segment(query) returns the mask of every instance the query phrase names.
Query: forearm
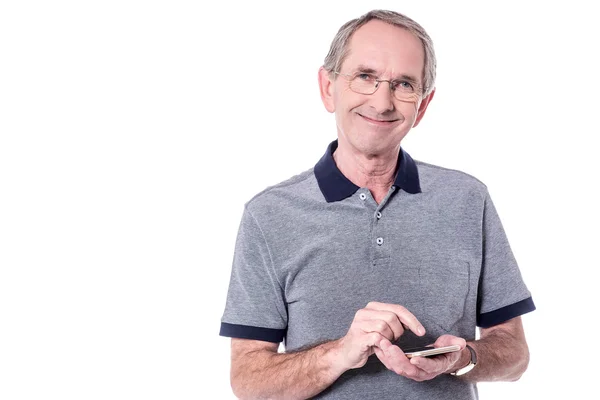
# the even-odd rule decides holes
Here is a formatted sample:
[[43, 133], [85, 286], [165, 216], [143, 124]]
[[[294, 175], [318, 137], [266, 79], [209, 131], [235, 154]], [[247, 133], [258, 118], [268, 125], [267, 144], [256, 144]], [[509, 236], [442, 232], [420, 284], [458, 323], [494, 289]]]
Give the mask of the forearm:
[[306, 399], [314, 396], [330, 386], [344, 371], [338, 365], [338, 358], [337, 341], [332, 341], [317, 346], [308, 350], [292, 353], [274, 353], [266, 351], [255, 352], [244, 356], [245, 361], [239, 362], [239, 367], [232, 371], [232, 384], [234, 392], [240, 399]]
[[[477, 364], [475, 368], [459, 378], [474, 382], [509, 381], [514, 381], [518, 380], [527, 368], [529, 361], [529, 352], [526, 342], [518, 337], [514, 334], [503, 331], [499, 331], [491, 333], [482, 339], [476, 341], [467, 343], [474, 349], [477, 355]], [[461, 359], [460, 366], [468, 364], [470, 357], [469, 349], [465, 349]]]

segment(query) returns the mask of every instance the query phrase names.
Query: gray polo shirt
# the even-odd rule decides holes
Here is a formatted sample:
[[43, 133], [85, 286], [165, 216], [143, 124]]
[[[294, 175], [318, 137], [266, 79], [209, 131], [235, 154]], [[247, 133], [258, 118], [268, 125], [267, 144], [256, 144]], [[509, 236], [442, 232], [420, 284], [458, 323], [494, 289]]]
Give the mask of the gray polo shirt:
[[[377, 204], [367, 188], [356, 186], [339, 171], [331, 155], [338, 146], [335, 140], [315, 167], [261, 192], [246, 203], [237, 238], [228, 294], [219, 335], [278, 343], [284, 341], [286, 352], [300, 351], [345, 335], [357, 310], [363, 308], [371, 301], [399, 304], [411, 311], [428, 331], [422, 339], [408, 332], [395, 343], [404, 348], [433, 343], [440, 335], [450, 334], [470, 340], [475, 339], [476, 326], [490, 327], [535, 309], [530, 293], [523, 281], [500, 220], [485, 184], [465, 173], [413, 160], [404, 149], [400, 150], [395, 182], [382, 202]], [[477, 399], [477, 386], [449, 375], [442, 375], [425, 382], [416, 382], [389, 371], [373, 354], [364, 367], [348, 371], [315, 399]]]

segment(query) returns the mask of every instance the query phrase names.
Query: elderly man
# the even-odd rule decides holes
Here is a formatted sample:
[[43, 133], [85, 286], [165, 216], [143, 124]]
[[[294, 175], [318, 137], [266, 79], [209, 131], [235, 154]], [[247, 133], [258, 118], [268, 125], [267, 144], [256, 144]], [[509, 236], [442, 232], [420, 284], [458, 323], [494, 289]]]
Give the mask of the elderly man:
[[[220, 334], [232, 338], [231, 381], [234, 393], [240, 398], [307, 399], [477, 399], [476, 381], [518, 380], [527, 367], [529, 355], [520, 315], [535, 309], [485, 184], [468, 174], [414, 160], [401, 146], [402, 139], [419, 123], [434, 95], [435, 57], [431, 40], [419, 24], [396, 12], [375, 10], [341, 27], [319, 72], [320, 95], [327, 111], [336, 114], [337, 138], [313, 168], [265, 190], [246, 203], [236, 243], [231, 279]], [[403, 349], [431, 344], [437, 347], [455, 345], [460, 350], [429, 357], [407, 357]], [[278, 344], [284, 340], [285, 353], [278, 353]], [[477, 326], [480, 330], [480, 339], [475, 341]]]

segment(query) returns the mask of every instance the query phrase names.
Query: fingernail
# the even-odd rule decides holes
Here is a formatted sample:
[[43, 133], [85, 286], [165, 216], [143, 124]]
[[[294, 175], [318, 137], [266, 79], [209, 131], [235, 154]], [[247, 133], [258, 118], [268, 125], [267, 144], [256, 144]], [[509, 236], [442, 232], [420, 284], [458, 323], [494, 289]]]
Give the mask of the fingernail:
[[421, 326], [419, 326], [418, 331], [419, 334], [422, 335], [426, 332], [425, 331], [423, 327]]

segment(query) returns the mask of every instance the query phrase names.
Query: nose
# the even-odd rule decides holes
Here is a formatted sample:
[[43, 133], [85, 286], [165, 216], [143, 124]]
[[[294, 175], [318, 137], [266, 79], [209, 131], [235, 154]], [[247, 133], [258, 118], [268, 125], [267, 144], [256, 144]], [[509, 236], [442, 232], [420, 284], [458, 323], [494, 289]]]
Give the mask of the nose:
[[383, 113], [394, 109], [393, 94], [390, 87], [390, 83], [387, 81], [383, 81], [378, 84], [376, 91], [370, 96], [371, 100], [370, 105], [379, 113]]

